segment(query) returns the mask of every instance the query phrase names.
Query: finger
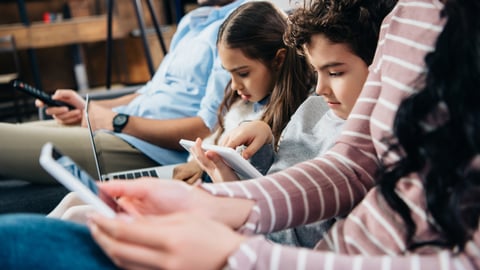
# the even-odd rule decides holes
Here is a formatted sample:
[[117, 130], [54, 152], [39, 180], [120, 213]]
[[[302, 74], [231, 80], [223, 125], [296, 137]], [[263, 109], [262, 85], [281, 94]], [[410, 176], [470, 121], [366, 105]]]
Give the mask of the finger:
[[202, 184], [202, 179], [198, 178], [200, 179], [196, 179], [198, 180], [196, 181], [191, 185], [195, 186], [198, 186]]
[[172, 176], [173, 179], [182, 180], [184, 180], [184, 173], [185, 172], [181, 171], [174, 170]]
[[117, 181], [99, 182], [98, 187], [103, 191], [113, 197], [120, 197], [124, 196], [129, 197], [134, 197], [141, 198], [145, 196], [148, 192], [148, 191], [142, 183], [150, 181], [148, 178], [141, 178], [134, 181]]
[[212, 177], [212, 181], [214, 182], [218, 182], [231, 181], [238, 180], [238, 177], [232, 169], [224, 161], [217, 153], [213, 152], [206, 152], [207, 156], [211, 156], [210, 158], [212, 161], [213, 166], [215, 166], [216, 174], [215, 172], [216, 177]]
[[190, 151], [196, 160], [196, 165], [199, 165], [203, 169], [207, 166], [209, 161], [207, 157], [205, 155], [205, 150], [201, 147], [201, 143], [202, 143], [201, 139], [197, 139], [197, 140], [194, 146], [190, 148]]
[[190, 153], [196, 158], [199, 154], [204, 152], [204, 150], [202, 148], [202, 142], [201, 138], [197, 138], [195, 141], [195, 143], [190, 149]]
[[45, 105], [41, 100], [37, 99], [35, 99], [35, 105], [37, 108], [41, 108], [45, 106]]
[[204, 150], [200, 149], [201, 150], [195, 149], [191, 151], [195, 153], [194, 154], [196, 162], [196, 167], [199, 169], [204, 169], [208, 166], [210, 162], [208, 158], [206, 156]]
[[[87, 128], [88, 126], [86, 121], [86, 117], [81, 116], [83, 117], [82, 118], [80, 122], [80, 126], [83, 127]], [[96, 128], [92, 127], [91, 126], [92, 130], [96, 130], [94, 129]]]
[[[116, 265], [122, 268], [133, 269], [148, 269], [157, 268], [161, 265], [157, 265], [159, 262], [166, 261], [163, 257], [161, 250], [151, 248], [147, 245], [137, 244], [137, 242], [133, 242], [117, 237], [111, 234], [112, 227], [116, 226], [121, 227], [125, 226], [130, 227], [134, 227], [140, 229], [140, 225], [136, 225], [132, 224], [128, 221], [123, 221], [119, 219], [105, 221], [104, 219], [97, 216], [97, 219], [90, 219], [88, 223], [87, 223], [92, 236]], [[117, 225], [113, 224], [116, 220]], [[107, 223], [113, 223], [108, 225]]]
[[223, 158], [216, 152], [210, 150], [205, 152], [205, 157], [212, 162], [216, 164], [216, 163], [220, 162], [224, 163], [224, 162]]
[[69, 118], [77, 118], [82, 117], [83, 112], [82, 111], [77, 109], [69, 110], [68, 107], [64, 106], [50, 106], [45, 109], [46, 114], [53, 115], [60, 119], [65, 120]]
[[182, 180], [183, 181], [187, 181], [192, 177], [192, 173], [188, 173], [184, 172], [185, 173], [181, 173], [176, 176], [176, 179]]
[[[178, 225], [183, 223], [184, 217], [182, 214], [175, 214], [159, 216], [147, 216], [135, 218], [131, 216], [120, 214], [115, 218], [108, 218], [95, 212], [93, 212], [88, 215], [88, 222], [89, 226], [94, 225], [109, 238], [113, 239], [117, 242], [131, 243], [135, 245], [139, 244], [153, 248], [163, 249], [173, 245], [176, 241], [175, 236], [171, 234], [170, 230], [174, 231], [178, 229]], [[157, 228], [163, 228], [160, 230]]]
[[45, 113], [49, 115], [58, 115], [69, 112], [68, 111], [68, 108], [64, 106], [57, 107], [55, 106], [50, 106], [52, 107], [48, 107], [45, 109]]
[[182, 180], [184, 181], [189, 179], [192, 174], [185, 166], [182, 167], [178, 166], [174, 168], [172, 176], [173, 179]]
[[254, 140], [248, 145], [245, 146], [247, 147], [243, 149], [242, 153], [241, 153], [243, 158], [248, 159], [252, 157], [264, 144], [262, 141], [258, 140]]
[[200, 180], [202, 179], [197, 176], [193, 177], [192, 177], [186, 180], [187, 183], [191, 185], [193, 185], [198, 181], [202, 181]]
[[76, 98], [75, 93], [70, 89], [57, 89], [52, 96], [52, 98], [56, 100], [69, 101]]
[[[52, 115], [57, 119], [60, 120], [65, 123], [70, 124], [75, 124], [79, 123], [82, 119], [83, 117], [83, 113], [79, 110], [75, 109], [75, 110], [68, 111], [68, 107], [57, 107], [57, 109], [63, 111], [60, 113], [56, 113]], [[64, 113], [63, 110], [67, 110]]]
[[83, 110], [85, 106], [85, 100], [76, 92], [72, 90], [68, 89], [59, 89], [55, 91], [55, 92], [52, 96], [53, 99], [63, 101], [81, 110]]
[[244, 136], [232, 136], [222, 144], [222, 146], [229, 147], [233, 149], [235, 149], [239, 146], [243, 145], [247, 145], [251, 143], [251, 138]]
[[125, 197], [120, 197], [117, 201], [118, 205], [122, 208], [118, 211], [122, 211], [122, 210], [132, 216], [137, 217], [141, 215], [140, 211], [138, 211], [136, 205], [135, 207], [135, 203], [130, 199]]
[[108, 194], [113, 197], [122, 197], [122, 196], [135, 198], [140, 199], [144, 198], [149, 195], [152, 190], [158, 190], [162, 191], [169, 190], [173, 190], [172, 196], [178, 193], [182, 193], [186, 191], [190, 191], [191, 187], [189, 185], [185, 185], [179, 181], [159, 181], [159, 178], [143, 177], [145, 178], [140, 178], [133, 181], [114, 181], [102, 182], [98, 183], [99, 188]]

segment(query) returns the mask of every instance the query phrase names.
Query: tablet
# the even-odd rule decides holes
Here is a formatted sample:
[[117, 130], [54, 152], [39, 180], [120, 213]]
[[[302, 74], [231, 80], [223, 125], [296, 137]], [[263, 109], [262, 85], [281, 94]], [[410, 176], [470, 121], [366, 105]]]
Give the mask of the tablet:
[[42, 149], [39, 161], [42, 167], [58, 181], [71, 191], [75, 192], [78, 197], [86, 203], [91, 205], [100, 213], [108, 217], [114, 217], [116, 214], [115, 210], [120, 211], [121, 209], [114, 199], [99, 189], [94, 179], [89, 174], [76, 164], [73, 160], [56, 149], [52, 143], [46, 143]]
[[[203, 143], [202, 147], [205, 151], [210, 150], [214, 151], [220, 155], [224, 159], [225, 163], [235, 171], [240, 177], [248, 179], [253, 178], [257, 178], [263, 176], [250, 162], [242, 157], [238, 152], [231, 148], [227, 147]], [[179, 143], [186, 149], [189, 151], [190, 148], [195, 145], [195, 142], [190, 140], [181, 139]]]

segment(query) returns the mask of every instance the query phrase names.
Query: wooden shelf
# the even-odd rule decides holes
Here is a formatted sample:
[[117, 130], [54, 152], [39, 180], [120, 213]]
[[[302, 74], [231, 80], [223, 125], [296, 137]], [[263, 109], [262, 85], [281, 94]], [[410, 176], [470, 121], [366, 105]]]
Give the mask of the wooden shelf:
[[[16, 44], [19, 49], [38, 48], [42, 48], [65, 45], [92, 42], [102, 41], [106, 40], [107, 34], [107, 18], [105, 14], [100, 16], [84, 17], [67, 20], [60, 22], [48, 23], [38, 22], [32, 23], [29, 27], [22, 24], [0, 25], [0, 36], [11, 34], [15, 35]], [[112, 22], [112, 34], [113, 38], [120, 38], [128, 35], [131, 29], [126, 29], [114, 18]]]

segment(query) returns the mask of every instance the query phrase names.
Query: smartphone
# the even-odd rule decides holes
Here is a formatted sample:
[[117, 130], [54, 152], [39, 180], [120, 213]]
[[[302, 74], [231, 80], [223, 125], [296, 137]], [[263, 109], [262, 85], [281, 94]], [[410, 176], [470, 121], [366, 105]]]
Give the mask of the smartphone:
[[19, 80], [13, 80], [10, 82], [13, 87], [42, 101], [43, 102], [48, 106], [65, 106], [69, 108], [70, 110], [75, 108], [75, 107], [67, 103], [60, 101], [52, 99], [51, 95], [48, 94], [38, 89]]
[[42, 148], [39, 161], [42, 167], [58, 181], [71, 191], [75, 192], [84, 202], [93, 206], [100, 213], [108, 217], [114, 217], [117, 212], [124, 212], [122, 208], [117, 204], [116, 200], [98, 188], [95, 180], [69, 157], [61, 153], [51, 142], [45, 144]]
[[[220, 155], [228, 166], [234, 170], [238, 175], [245, 179], [256, 178], [263, 176], [250, 162], [242, 157], [240, 153], [231, 148], [227, 147], [209, 144], [203, 143], [201, 148], [205, 151], [210, 150], [214, 151]], [[194, 146], [195, 142], [190, 140], [182, 139], [178, 142], [188, 151], [190, 151], [190, 148]]]

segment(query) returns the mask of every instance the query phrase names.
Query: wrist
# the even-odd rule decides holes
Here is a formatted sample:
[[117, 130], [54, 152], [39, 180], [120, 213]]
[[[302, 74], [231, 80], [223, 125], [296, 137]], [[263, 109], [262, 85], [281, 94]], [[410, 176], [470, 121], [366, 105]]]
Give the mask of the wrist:
[[[244, 225], [248, 218], [250, 214], [251, 210], [255, 204], [253, 200], [238, 198], [223, 197], [212, 195], [208, 190], [204, 189], [202, 185], [196, 187], [194, 191], [195, 195], [193, 196], [203, 196], [207, 195], [207, 204], [204, 210], [207, 211], [206, 216], [216, 221], [226, 225], [233, 229], [237, 229]], [[193, 201], [199, 201], [198, 199]], [[236, 211], [232, 211], [233, 208]]]
[[113, 118], [112, 123], [113, 127], [113, 131], [120, 134], [127, 124], [129, 119], [129, 115], [121, 113], [117, 113]]

